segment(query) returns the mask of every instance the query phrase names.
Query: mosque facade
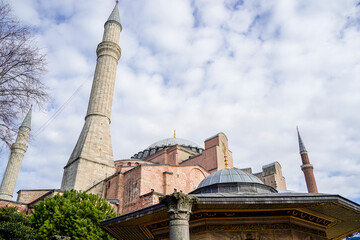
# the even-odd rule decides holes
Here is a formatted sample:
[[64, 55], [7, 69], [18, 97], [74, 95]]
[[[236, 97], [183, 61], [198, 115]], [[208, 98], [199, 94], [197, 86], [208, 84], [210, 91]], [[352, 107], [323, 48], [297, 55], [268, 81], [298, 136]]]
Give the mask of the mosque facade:
[[[227, 136], [223, 133], [218, 133], [205, 140], [203, 146], [188, 140], [174, 137], [161, 140], [136, 153], [128, 159], [114, 160], [112, 149], [110, 129], [112, 104], [117, 65], [121, 55], [119, 43], [122, 28], [117, 3], [104, 26], [104, 33], [102, 41], [97, 48], [97, 62], [85, 122], [79, 138], [65, 167], [60, 189], [19, 190], [17, 202], [5, 197], [0, 200], [0, 205], [14, 205], [24, 212], [29, 212], [33, 206], [46, 197], [52, 196], [66, 190], [73, 189], [95, 194], [107, 199], [121, 216], [101, 222], [103, 228], [119, 239], [241, 239], [253, 240], [294, 239], [311, 240], [337, 239], [360, 230], [360, 206], [338, 195], [322, 194], [318, 193], [314, 173], [306, 149], [298, 131], [300, 153], [303, 164], [302, 168], [309, 193], [295, 193], [287, 191], [285, 178], [282, 174], [280, 163], [275, 162], [264, 165], [261, 172], [253, 173], [251, 168], [239, 169], [234, 167], [232, 153], [230, 149]], [[5, 183], [2, 189], [6, 189], [6, 197], [15, 190], [8, 187], [10, 183]], [[26, 150], [13, 161], [18, 167]], [[22, 129], [28, 134], [30, 126], [28, 122]], [[15, 186], [16, 176], [6, 180]], [[21, 142], [26, 147], [26, 140]]]

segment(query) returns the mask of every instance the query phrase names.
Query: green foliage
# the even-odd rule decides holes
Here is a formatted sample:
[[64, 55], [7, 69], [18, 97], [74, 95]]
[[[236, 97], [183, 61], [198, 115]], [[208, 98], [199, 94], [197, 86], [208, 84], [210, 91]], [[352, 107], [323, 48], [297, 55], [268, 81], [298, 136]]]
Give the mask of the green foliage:
[[32, 222], [34, 227], [37, 231], [36, 239], [47, 239], [51, 236], [55, 235], [68, 236], [73, 240], [80, 239], [113, 239], [113, 237], [100, 228], [99, 222], [106, 219], [117, 216], [110, 204], [105, 200], [96, 195], [72, 190], [70, 191], [66, 191], [61, 195], [56, 195], [53, 197], [47, 198], [43, 201], [39, 202], [34, 208], [34, 212], [32, 216]]
[[18, 212], [16, 207], [11, 207], [5, 206], [7, 207], [0, 207], [0, 239], [15, 240], [23, 240], [34, 239], [34, 231], [31, 226], [30, 217], [22, 213]]

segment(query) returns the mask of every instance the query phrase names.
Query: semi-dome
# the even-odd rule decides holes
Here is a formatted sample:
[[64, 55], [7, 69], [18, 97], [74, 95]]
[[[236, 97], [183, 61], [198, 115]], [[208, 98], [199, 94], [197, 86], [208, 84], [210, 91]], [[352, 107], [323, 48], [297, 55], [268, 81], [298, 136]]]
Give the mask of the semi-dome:
[[200, 146], [193, 142], [185, 139], [179, 138], [168, 138], [156, 142], [150, 145], [147, 149], [149, 149], [159, 147], [166, 147], [178, 145], [188, 147], [201, 148]]
[[218, 171], [211, 174], [207, 177], [199, 184], [198, 188], [208, 186], [213, 184], [222, 183], [240, 182], [245, 183], [258, 183], [263, 184], [263, 183], [260, 179], [253, 175], [249, 173], [239, 169], [235, 168], [230, 168], [232, 169], [223, 169]]
[[211, 174], [201, 181], [196, 190], [191, 193], [196, 194], [219, 193], [273, 193], [278, 191], [272, 187], [264, 184], [260, 179], [253, 175], [245, 171], [235, 168], [229, 169], [225, 168]]

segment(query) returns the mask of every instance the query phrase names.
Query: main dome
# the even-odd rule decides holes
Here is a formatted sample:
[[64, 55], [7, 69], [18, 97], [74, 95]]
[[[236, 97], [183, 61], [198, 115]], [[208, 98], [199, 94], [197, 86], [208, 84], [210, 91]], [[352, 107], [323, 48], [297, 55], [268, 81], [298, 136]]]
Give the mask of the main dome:
[[203, 180], [202, 180], [197, 188], [208, 186], [213, 184], [224, 183], [240, 182], [243, 183], [258, 183], [263, 184], [263, 183], [260, 179], [255, 176], [251, 174], [236, 168], [232, 168], [230, 169], [223, 169], [218, 171], [211, 174]]
[[200, 146], [193, 142], [185, 139], [179, 138], [168, 138], [156, 142], [150, 145], [147, 149], [155, 148], [160, 147], [166, 147], [178, 145], [188, 147], [201, 148]]
[[204, 149], [197, 144], [191, 141], [185, 139], [177, 138], [168, 138], [156, 142], [147, 147], [146, 149], [135, 154], [130, 158], [135, 159], [141, 159], [143, 160], [164, 149], [167, 149], [173, 146], [178, 145], [186, 148], [190, 150], [196, 154], [200, 154], [203, 150]]

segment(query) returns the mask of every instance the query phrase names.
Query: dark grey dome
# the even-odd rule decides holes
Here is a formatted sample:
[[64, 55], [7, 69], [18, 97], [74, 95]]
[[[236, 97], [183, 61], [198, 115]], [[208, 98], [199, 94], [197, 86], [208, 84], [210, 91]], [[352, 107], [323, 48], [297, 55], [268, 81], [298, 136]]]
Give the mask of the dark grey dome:
[[278, 191], [270, 186], [264, 184], [260, 179], [253, 175], [249, 173], [236, 168], [231, 169], [223, 169], [218, 171], [211, 174], [202, 181], [196, 189], [190, 194], [199, 194], [222, 193], [250, 194], [267, 193], [275, 193]]
[[167, 138], [154, 143], [147, 148], [148, 149], [159, 147], [173, 146], [178, 145], [188, 147], [201, 148], [200, 146], [193, 142], [185, 139], [177, 138]]
[[251, 174], [236, 168], [233, 168], [229, 169], [223, 169], [218, 171], [211, 174], [202, 181], [197, 188], [208, 186], [213, 184], [222, 183], [240, 182], [243, 183], [258, 183], [263, 184], [263, 183], [260, 179], [255, 176]]
[[143, 160], [164, 149], [167, 149], [173, 146], [178, 145], [186, 148], [192, 151], [196, 154], [200, 154], [203, 150], [203, 148], [191, 141], [185, 139], [177, 138], [168, 138], [156, 142], [152, 144], [144, 150], [139, 152], [135, 154], [130, 158], [135, 159], [141, 159]]

